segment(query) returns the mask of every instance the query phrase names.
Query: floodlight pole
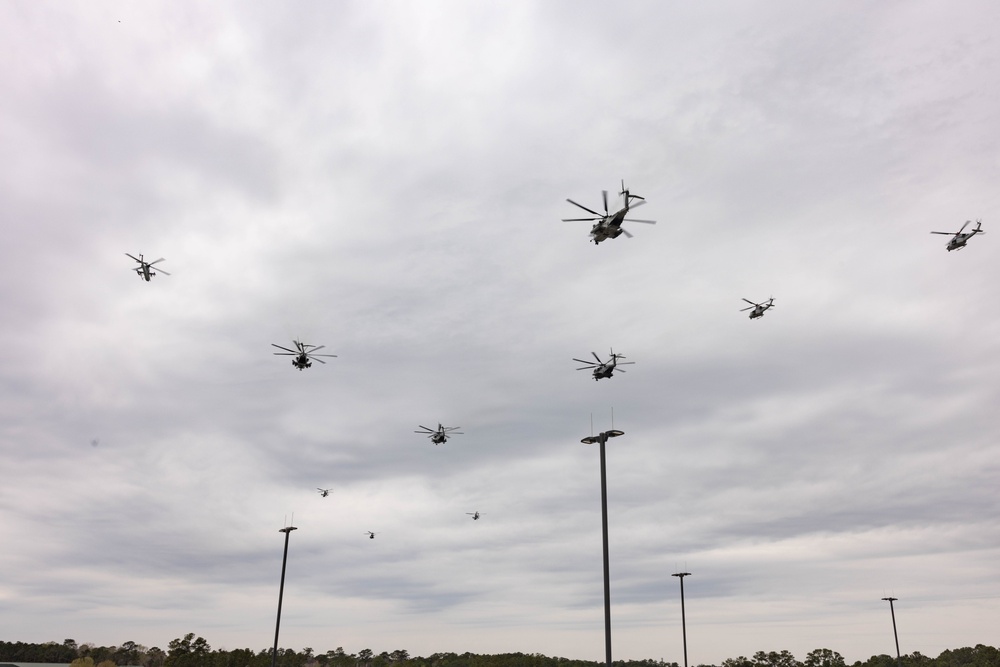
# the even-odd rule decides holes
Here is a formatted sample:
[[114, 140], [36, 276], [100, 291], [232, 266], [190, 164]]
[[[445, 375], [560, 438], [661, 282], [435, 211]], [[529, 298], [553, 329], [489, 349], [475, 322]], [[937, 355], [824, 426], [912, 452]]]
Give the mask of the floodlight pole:
[[279, 591], [279, 595], [275, 635], [271, 666], [276, 667], [279, 636], [280, 622], [286, 566], [289, 540], [290, 532], [297, 529], [295, 526], [288, 526], [278, 531], [285, 534], [284, 550]]
[[606, 461], [605, 446], [608, 438], [623, 435], [623, 431], [613, 429], [584, 439], [580, 441], [585, 444], [599, 444], [600, 448], [602, 515], [603, 546], [604, 605], [605, 611], [605, 631], [606, 667], [612, 667], [611, 629], [609, 556], [608, 533], [607, 496], [606, 485]]
[[886, 597], [881, 600], [890, 602], [890, 609], [892, 617], [894, 636], [897, 655], [897, 666], [900, 662], [900, 654], [897, 631], [894, 613], [894, 609], [893, 602], [897, 600], [897, 598], [891, 597]]
[[686, 638], [686, 627], [685, 608], [684, 597], [683, 578], [686, 576], [690, 576], [691, 573], [687, 572], [681, 572], [670, 575], [679, 578], [680, 584], [680, 592], [682, 612], [682, 631], [684, 660], [684, 667], [688, 667], [688, 662]]

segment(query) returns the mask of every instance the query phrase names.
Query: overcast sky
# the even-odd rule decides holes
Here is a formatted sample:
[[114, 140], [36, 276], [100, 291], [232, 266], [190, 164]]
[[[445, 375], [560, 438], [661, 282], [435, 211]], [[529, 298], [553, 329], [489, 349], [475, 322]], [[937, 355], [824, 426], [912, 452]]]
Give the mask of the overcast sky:
[[[298, 649], [523, 652], [603, 660], [599, 450], [579, 439], [613, 425], [624, 431], [607, 453], [614, 657], [682, 660], [678, 571], [684, 569], [690, 662], [707, 664], [763, 650], [832, 648], [852, 661], [894, 651], [887, 595], [895, 596], [901, 651], [936, 655], [944, 649], [997, 641], [1000, 622], [1000, 252], [1000, 5], [994, 2], [241, 2], [22, 2], [0, 4], [0, 356], [0, 640], [158, 644], [194, 631], [216, 648], [267, 648], [273, 637], [284, 527], [293, 518], [280, 644]], [[596, 209], [606, 188], [614, 199], [623, 182], [648, 201], [637, 216], [659, 221], [595, 247], [569, 198]], [[597, 383], [572, 360], [615, 349], [636, 364]], [[337, 356], [300, 373], [270, 345], [319, 344]], [[950, 254], [941, 235], [979, 217], [987, 234]], [[166, 259], [150, 284], [137, 279], [126, 253]], [[439, 447], [413, 431], [439, 422], [463, 431]], [[774, 296], [776, 308], [753, 322], [739, 308]]]

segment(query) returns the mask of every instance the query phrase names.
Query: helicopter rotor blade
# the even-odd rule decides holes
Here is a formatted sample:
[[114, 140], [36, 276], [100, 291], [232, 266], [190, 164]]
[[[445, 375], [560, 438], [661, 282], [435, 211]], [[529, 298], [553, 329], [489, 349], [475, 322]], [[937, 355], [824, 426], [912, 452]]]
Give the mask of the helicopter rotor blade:
[[761, 305], [744, 298], [743, 298], [741, 299], [754, 306]]
[[599, 218], [604, 217], [601, 214], [586, 207], [568, 198], [566, 201], [590, 213], [591, 213]]
[[[296, 355], [300, 352], [294, 351], [276, 344], [271, 345], [279, 349], [287, 351], [285, 352], [287, 353]], [[282, 354], [280, 353], [273, 353], [276, 354]]]
[[605, 218], [608, 214], [608, 193], [606, 190], [602, 190], [602, 194], [603, 202], [605, 213]]
[[957, 234], [961, 234], [964, 230], [971, 222], [971, 220], [967, 220], [963, 226], [961, 228]]
[[143, 261], [135, 257], [128, 253], [125, 253], [125, 255], [131, 258], [135, 261], [141, 263]]
[[593, 218], [569, 219], [562, 219], [562, 221], [586, 221], [590, 222], [603, 219], [603, 218], [599, 217], [595, 217]]
[[[640, 200], [634, 204], [630, 204], [629, 206], [629, 210], [631, 210], [647, 203], [645, 199], [641, 198], [639, 198]], [[636, 196], [632, 195], [630, 196], [634, 197]]]
[[628, 238], [633, 238], [634, 236], [624, 228], [620, 228], [623, 234]]
[[596, 353], [592, 351], [592, 355], [597, 361], [599, 366], [600, 365], [604, 363]]
[[657, 221], [652, 220], [634, 219], [630, 219], [626, 218], [622, 220], [625, 222], [635, 222], [647, 224], [657, 224]]
[[147, 265], [152, 267], [154, 265], [162, 261], [165, 261], [165, 258], [160, 258], [153, 261], [147, 263]]
[[756, 307], [757, 306], [751, 306], [746, 308], [740, 309], [740, 311], [738, 312], [743, 312], [747, 310], [750, 310]]
[[615, 365], [619, 366], [624, 365], [634, 364], [637, 362], [619, 362]]
[[953, 236], [957, 234], [957, 233], [948, 232], [944, 232], [932, 231], [931, 234], [937, 234]]
[[172, 275], [161, 268], [156, 268], [156, 272], [160, 274], [167, 275]]

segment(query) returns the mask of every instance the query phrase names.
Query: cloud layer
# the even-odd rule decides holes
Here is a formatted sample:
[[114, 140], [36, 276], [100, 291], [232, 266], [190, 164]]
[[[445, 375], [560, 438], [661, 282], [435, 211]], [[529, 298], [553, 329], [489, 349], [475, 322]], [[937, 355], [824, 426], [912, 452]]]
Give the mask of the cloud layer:
[[[939, 235], [997, 210], [998, 11], [991, 3], [803, 6], [799, 3], [662, 4], [389, 2], [246, 7], [238, 4], [15, 4], [0, 8], [0, 146], [2, 357], [0, 376], [1, 553], [0, 622], [12, 640], [164, 644], [193, 630], [215, 646], [264, 648], [274, 617], [284, 524], [293, 520], [281, 644], [318, 650], [519, 651], [599, 660], [603, 649], [598, 451], [578, 440], [612, 424], [627, 432], [607, 448], [615, 657], [681, 659], [677, 571], [684, 568], [691, 661], [705, 664], [762, 650], [833, 648], [852, 661], [894, 649], [882, 596], [894, 594], [904, 652], [991, 643], [1000, 611], [997, 448], [1000, 357], [995, 240], [990, 233], [949, 254]], [[566, 197], [594, 207], [623, 181], [648, 201], [634, 235], [593, 246]], [[269, 347], [296, 339], [326, 346], [337, 358], [299, 373]], [[571, 360], [613, 349], [637, 364], [595, 383]], [[168, 258], [151, 284], [136, 280], [125, 253]], [[412, 431], [441, 422], [464, 431], [439, 447]], [[777, 308], [750, 322], [740, 307], [774, 296]]]

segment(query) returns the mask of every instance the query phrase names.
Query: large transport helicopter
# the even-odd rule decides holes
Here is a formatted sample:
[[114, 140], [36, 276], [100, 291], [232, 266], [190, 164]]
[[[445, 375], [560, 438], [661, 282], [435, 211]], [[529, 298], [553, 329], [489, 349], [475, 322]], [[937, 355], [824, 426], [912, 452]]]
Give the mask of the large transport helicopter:
[[476, 511], [472, 513], [467, 512], [466, 514], [470, 516], [471, 516], [474, 521], [479, 519], [481, 515], [479, 511]]
[[[592, 214], [595, 217], [574, 219], [563, 219], [563, 221], [588, 221], [594, 223], [590, 232], [591, 237], [595, 245], [609, 238], [616, 238], [622, 234], [631, 239], [632, 235], [622, 227], [622, 222], [635, 222], [647, 224], [656, 224], [656, 221], [651, 220], [629, 219], [625, 217], [630, 210], [646, 203], [645, 198], [630, 193], [622, 180], [622, 189], [619, 195], [623, 197], [624, 207], [614, 213], [609, 213], [608, 204], [608, 192], [603, 189], [602, 194], [604, 210], [603, 214], [594, 211], [568, 198], [568, 202]], [[631, 200], [640, 200], [634, 206]]]
[[[136, 272], [138, 276], [148, 282], [151, 282], [151, 277], [155, 276], [154, 265], [165, 260], [163, 257], [149, 262], [144, 261], [143, 254], [140, 253], [138, 258], [128, 253], [124, 254], [139, 263], [139, 266], [132, 269]], [[158, 272], [167, 275], [171, 275], [161, 268], [157, 268]]]
[[328, 354], [315, 354], [316, 351], [324, 348], [326, 346], [317, 346], [303, 343], [296, 340], [292, 342], [296, 346], [296, 350], [289, 349], [276, 344], [271, 345], [283, 351], [272, 354], [278, 355], [295, 357], [292, 361], [292, 365], [300, 371], [311, 367], [311, 361], [315, 360], [323, 364], [327, 363], [318, 357], [335, 357], [338, 355]]
[[440, 422], [436, 430], [422, 425], [417, 425], [423, 430], [417, 430], [413, 432], [427, 435], [435, 445], [444, 444], [452, 434], [463, 434], [456, 430], [461, 427], [444, 427]]
[[773, 302], [774, 300], [772, 296], [766, 303], [756, 303], [743, 298], [744, 301], [751, 304], [749, 307], [741, 309], [741, 312], [753, 309], [748, 318], [752, 319], [759, 318], [763, 316], [766, 310], [775, 307]]
[[952, 237], [947, 244], [946, 249], [949, 251], [960, 249], [966, 246], [967, 241], [977, 234], [983, 234], [986, 232], [981, 229], [981, 219], [977, 219], [977, 226], [968, 233], [963, 233], [964, 229], [971, 223], [971, 220], [965, 222], [959, 231], [954, 233], [950, 232], [944, 232], [932, 231], [931, 234], [952, 235]]
[[611, 378], [614, 371], [625, 372], [625, 370], [617, 367], [621, 365], [632, 364], [636, 362], [619, 362], [618, 359], [625, 359], [624, 355], [614, 353], [611, 348], [611, 355], [608, 361], [602, 361], [594, 351], [591, 355], [596, 359], [596, 363], [591, 362], [574, 358], [573, 360], [587, 365], [576, 370], [592, 370], [595, 381], [604, 378]]

